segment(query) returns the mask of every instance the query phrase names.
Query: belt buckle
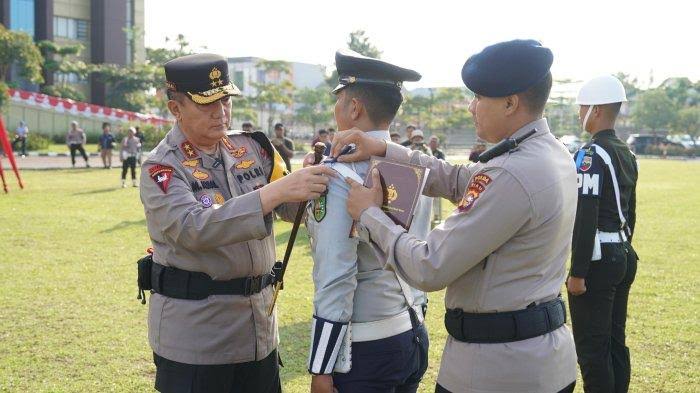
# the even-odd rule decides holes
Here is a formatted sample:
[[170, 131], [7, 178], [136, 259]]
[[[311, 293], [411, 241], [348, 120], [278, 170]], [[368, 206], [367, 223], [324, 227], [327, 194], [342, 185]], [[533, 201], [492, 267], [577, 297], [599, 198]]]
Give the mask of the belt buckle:
[[244, 297], [248, 297], [261, 291], [262, 277], [260, 276], [252, 277], [254, 276], [250, 276], [246, 278], [244, 293]]

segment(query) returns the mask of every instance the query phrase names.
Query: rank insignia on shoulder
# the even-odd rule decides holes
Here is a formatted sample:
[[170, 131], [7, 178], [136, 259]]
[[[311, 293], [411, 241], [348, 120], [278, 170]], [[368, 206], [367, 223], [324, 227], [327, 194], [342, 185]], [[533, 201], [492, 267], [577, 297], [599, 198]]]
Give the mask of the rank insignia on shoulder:
[[247, 169], [251, 167], [256, 162], [253, 160], [244, 160], [236, 164], [235, 168], [238, 169]]
[[187, 159], [194, 159], [199, 157], [199, 156], [193, 145], [188, 141], [186, 141], [181, 144], [181, 149], [183, 153]]
[[325, 218], [327, 210], [326, 209], [327, 199], [327, 195], [322, 195], [314, 201], [313, 210], [314, 218], [317, 222], [321, 222]]
[[205, 172], [198, 169], [195, 169], [192, 174], [194, 175], [192, 176], [199, 180], [205, 180], [209, 178], [209, 174]]
[[149, 170], [149, 175], [164, 193], [167, 193], [168, 186], [170, 181], [172, 177], [173, 168], [168, 166], [160, 165], [153, 165]]

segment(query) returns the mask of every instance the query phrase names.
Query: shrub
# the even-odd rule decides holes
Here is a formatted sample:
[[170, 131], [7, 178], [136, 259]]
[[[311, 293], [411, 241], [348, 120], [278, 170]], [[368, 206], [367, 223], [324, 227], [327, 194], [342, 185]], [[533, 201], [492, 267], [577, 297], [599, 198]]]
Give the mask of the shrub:
[[44, 135], [39, 133], [29, 133], [27, 141], [27, 150], [34, 151], [47, 149], [51, 143], [51, 139], [48, 135]]

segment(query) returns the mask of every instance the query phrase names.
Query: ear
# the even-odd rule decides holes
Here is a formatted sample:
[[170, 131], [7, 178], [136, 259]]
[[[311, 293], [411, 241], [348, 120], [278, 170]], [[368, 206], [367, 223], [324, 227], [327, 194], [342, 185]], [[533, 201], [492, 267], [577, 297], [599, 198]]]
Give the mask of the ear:
[[181, 112], [180, 103], [174, 100], [170, 100], [167, 102], [167, 106], [172, 115], [179, 121], [181, 118]]
[[592, 111], [592, 117], [599, 118], [603, 116], [604, 114], [603, 110], [602, 110], [601, 106], [597, 105], [595, 105]]
[[504, 98], [505, 112], [504, 112], [506, 116], [509, 116], [515, 113], [519, 106], [519, 97], [516, 95], [511, 95]]
[[350, 117], [353, 121], [357, 121], [361, 116], [363, 111], [364, 111], [364, 107], [361, 101], [356, 98], [352, 98], [350, 105]]

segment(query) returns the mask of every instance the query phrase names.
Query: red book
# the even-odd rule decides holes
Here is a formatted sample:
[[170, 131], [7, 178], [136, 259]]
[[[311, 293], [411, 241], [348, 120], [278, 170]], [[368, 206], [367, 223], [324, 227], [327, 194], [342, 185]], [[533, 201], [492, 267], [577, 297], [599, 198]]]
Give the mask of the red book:
[[372, 157], [370, 161], [370, 166], [364, 184], [367, 187], [372, 187], [372, 177], [371, 173], [374, 168], [378, 169], [384, 193], [384, 200], [381, 208], [394, 222], [408, 230], [410, 227], [418, 200], [423, 191], [429, 169], [423, 166], [397, 162], [379, 157]]

